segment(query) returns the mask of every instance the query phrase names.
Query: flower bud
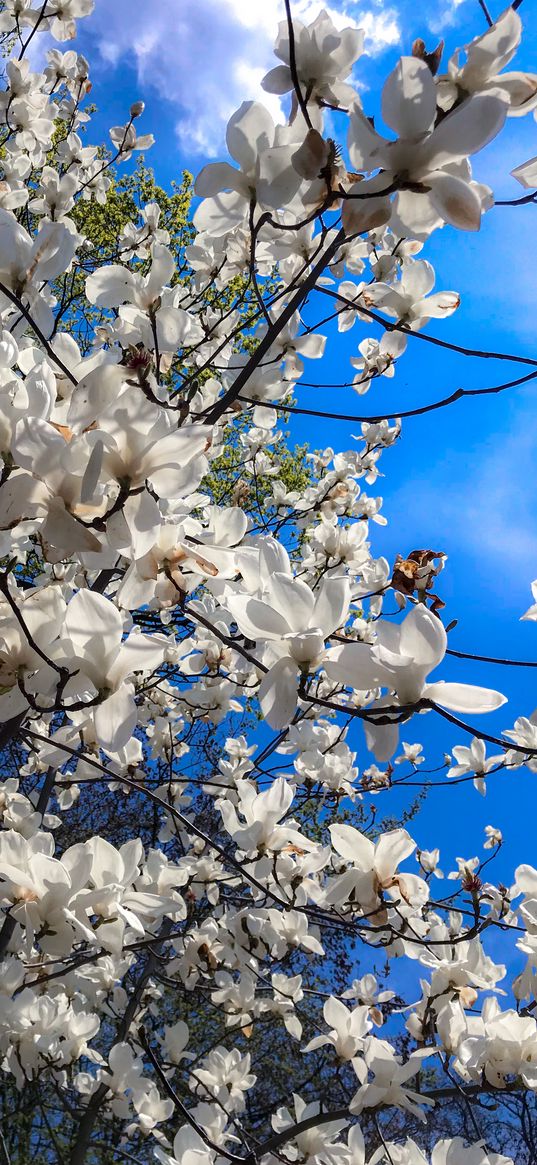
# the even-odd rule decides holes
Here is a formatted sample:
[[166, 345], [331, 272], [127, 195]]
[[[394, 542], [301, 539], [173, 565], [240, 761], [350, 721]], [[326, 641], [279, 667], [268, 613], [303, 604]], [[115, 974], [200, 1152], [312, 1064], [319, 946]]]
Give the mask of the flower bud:
[[145, 107], [144, 101], [137, 101], [132, 104], [130, 110], [130, 116], [132, 120], [136, 119], [143, 114]]

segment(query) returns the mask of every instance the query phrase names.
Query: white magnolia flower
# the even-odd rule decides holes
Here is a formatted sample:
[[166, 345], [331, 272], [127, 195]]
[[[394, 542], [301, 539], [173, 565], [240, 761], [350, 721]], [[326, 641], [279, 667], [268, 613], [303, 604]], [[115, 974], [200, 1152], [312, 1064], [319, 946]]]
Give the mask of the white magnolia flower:
[[[421, 238], [443, 221], [465, 230], [478, 230], [481, 222], [482, 203], [479, 191], [470, 183], [466, 159], [486, 146], [501, 130], [507, 114], [507, 105], [500, 96], [492, 93], [468, 97], [436, 125], [437, 89], [428, 64], [414, 57], [402, 57], [384, 85], [382, 96], [382, 118], [397, 135], [396, 142], [381, 137], [361, 111], [355, 109], [350, 118], [349, 149], [352, 164], [357, 171], [383, 171], [370, 186], [376, 202], [388, 199], [393, 186], [402, 188], [395, 200], [396, 230], [403, 235]], [[351, 199], [351, 227], [354, 204], [358, 217], [365, 199], [353, 204]], [[363, 194], [363, 183], [359, 183], [350, 193]], [[390, 215], [389, 205], [382, 221], [387, 222]]]
[[475, 773], [474, 787], [482, 794], [487, 790], [483, 779], [484, 775], [504, 761], [504, 754], [499, 754], [486, 759], [486, 745], [484, 740], [474, 737], [469, 747], [463, 746], [456, 746], [452, 748], [452, 753], [457, 763], [449, 768], [447, 778], [456, 778], [465, 774]]
[[134, 696], [133, 676], [137, 673], [151, 674], [163, 661], [168, 644], [166, 637], [133, 632], [123, 641], [123, 619], [114, 603], [93, 591], [81, 590], [69, 602], [65, 619], [65, 632], [72, 646], [79, 670], [69, 683], [66, 694], [89, 694], [99, 700], [92, 712], [97, 740], [106, 751], [114, 752], [124, 747], [131, 738], [137, 723], [138, 713]]
[[[237, 808], [227, 799], [223, 799], [218, 803], [226, 829], [240, 849], [246, 852], [263, 852], [267, 850], [278, 850], [292, 843], [302, 847], [309, 847], [310, 843], [301, 834], [294, 824], [279, 824], [281, 818], [286, 817], [293, 800], [294, 789], [284, 778], [280, 777], [274, 781], [269, 789], [258, 793], [254, 784], [244, 780], [237, 780], [236, 787], [239, 797]], [[240, 821], [239, 813], [244, 819], [244, 824]]]
[[[423, 699], [457, 712], [477, 714], [493, 711], [506, 702], [506, 697], [493, 690], [465, 684], [441, 681], [427, 683], [428, 674], [443, 660], [447, 646], [447, 636], [441, 621], [422, 604], [415, 605], [398, 626], [381, 620], [376, 624], [377, 640], [374, 646], [364, 643], [350, 643], [330, 649], [325, 668], [330, 677], [348, 684], [362, 692], [380, 687], [390, 687], [401, 705], [412, 705]], [[397, 745], [398, 725], [377, 726], [368, 723], [366, 730], [378, 760], [388, 760]], [[390, 697], [383, 701], [390, 705]], [[382, 708], [381, 702], [377, 702], [376, 707]]]
[[225, 162], [210, 163], [203, 168], [196, 179], [195, 193], [205, 200], [197, 210], [194, 219], [197, 229], [217, 236], [228, 231], [241, 222], [247, 213], [250, 203], [257, 202], [274, 210], [286, 205], [295, 195], [301, 180], [291, 161], [293, 151], [298, 143], [289, 130], [281, 126], [275, 126], [270, 113], [261, 103], [251, 101], [244, 102], [231, 118], [228, 124], [226, 138], [229, 154], [238, 164], [239, 170]]
[[486, 840], [484, 844], [484, 849], [493, 849], [502, 844], [503, 838], [502, 831], [493, 826], [487, 825], [485, 829]]
[[380, 282], [371, 284], [363, 294], [363, 302], [368, 306], [377, 306], [388, 315], [397, 318], [399, 322], [414, 331], [418, 331], [428, 323], [431, 318], [445, 318], [453, 314], [460, 304], [460, 298], [457, 293], [449, 291], [430, 294], [435, 283], [435, 274], [432, 265], [424, 260], [414, 260], [408, 259], [402, 263], [400, 278], [393, 286]]
[[332, 845], [336, 852], [350, 864], [346, 870], [332, 879], [326, 897], [327, 903], [357, 902], [365, 915], [376, 910], [385, 892], [392, 899], [401, 900], [406, 904], [421, 905], [428, 899], [429, 893], [426, 883], [418, 875], [397, 872], [398, 865], [416, 849], [416, 844], [405, 829], [398, 829], [382, 834], [376, 844], [352, 826], [345, 824], [334, 824], [329, 827]]
[[363, 1048], [365, 1037], [371, 1029], [372, 1025], [369, 1018], [369, 1007], [363, 1005], [354, 1007], [351, 1011], [338, 999], [332, 997], [324, 1003], [323, 1012], [324, 1020], [331, 1029], [327, 1034], [315, 1037], [302, 1049], [306, 1053], [328, 1044], [333, 1046], [337, 1057], [340, 1062], [352, 1060], [356, 1053]]
[[264, 676], [259, 689], [259, 699], [263, 715], [273, 729], [279, 729], [289, 723], [296, 710], [298, 679], [318, 669], [325, 655], [325, 640], [345, 621], [350, 601], [350, 591], [347, 579], [328, 577], [323, 579], [315, 592], [302, 580], [293, 576], [289, 568], [288, 574], [279, 569], [271, 575], [260, 598], [241, 594], [231, 595], [225, 598], [225, 604], [244, 635], [251, 640], [268, 645], [271, 665]]
[[[364, 1056], [353, 1060], [353, 1067], [361, 1085], [350, 1104], [350, 1111], [356, 1113], [383, 1105], [394, 1105], [412, 1113], [425, 1123], [426, 1119], [422, 1105], [433, 1105], [434, 1101], [409, 1086], [409, 1081], [414, 1080], [419, 1070], [421, 1062], [435, 1053], [436, 1049], [430, 1047], [420, 1048], [413, 1051], [406, 1062], [402, 1063], [389, 1042], [369, 1036]], [[373, 1073], [373, 1079], [369, 1083], [368, 1076]]]

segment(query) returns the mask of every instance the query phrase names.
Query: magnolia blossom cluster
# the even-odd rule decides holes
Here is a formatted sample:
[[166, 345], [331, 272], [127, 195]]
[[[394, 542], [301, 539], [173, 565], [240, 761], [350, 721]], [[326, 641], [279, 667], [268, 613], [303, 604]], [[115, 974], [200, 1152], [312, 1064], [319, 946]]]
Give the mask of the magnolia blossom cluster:
[[[473, 178], [470, 159], [500, 134], [506, 121], [537, 109], [537, 75], [507, 71], [521, 38], [521, 18], [511, 7], [440, 70], [440, 55], [417, 43], [388, 76], [381, 93], [382, 134], [362, 103], [359, 65], [364, 35], [354, 27], [338, 30], [324, 11], [309, 26], [283, 21], [264, 90], [288, 103], [288, 121], [277, 125], [261, 103], [246, 101], [228, 122], [228, 160], [204, 166], [196, 181], [195, 232], [178, 244], [157, 200], [147, 202], [98, 257], [80, 208], [95, 203], [104, 216], [116, 189], [113, 167], [153, 141], [136, 133], [142, 102], [111, 132], [112, 152], [87, 144], [89, 65], [75, 50], [45, 49], [50, 39], [70, 42], [93, 0], [4, 0], [0, 25], [9, 52], [0, 100], [0, 735], [8, 773], [0, 791], [0, 1052], [3, 1077], [16, 1091], [48, 1080], [71, 1123], [70, 1165], [79, 1165], [104, 1145], [99, 1128], [166, 1165], [299, 1162], [318, 1165], [513, 1165], [481, 1137], [413, 1139], [405, 1120], [433, 1128], [437, 1098], [537, 1094], [537, 869], [523, 862], [504, 886], [487, 865], [503, 845], [501, 830], [487, 825], [482, 857], [460, 857], [444, 879], [439, 848], [422, 849], [407, 828], [375, 819], [389, 789], [417, 776], [425, 759], [419, 727], [450, 720], [457, 739], [440, 769], [447, 782], [470, 779], [483, 794], [486, 775], [537, 763], [536, 715], [494, 721], [492, 754], [473, 719], [505, 705], [502, 692], [455, 679], [435, 584], [446, 555], [418, 550], [393, 565], [375, 547], [385, 520], [378, 489], [381, 459], [401, 438], [401, 420], [381, 416], [361, 422], [349, 449], [318, 448], [298, 467], [289, 453], [281, 420], [312, 399], [300, 382], [344, 332], [356, 331], [350, 375], [357, 396], [394, 371], [414, 335], [459, 310], [459, 294], [442, 286], [424, 252], [432, 232], [445, 226], [476, 232], [495, 202], [492, 189]], [[284, 1100], [266, 1078], [273, 1039], [290, 1065]], [[35, 72], [27, 49], [43, 32], [46, 64]], [[534, 159], [512, 172], [528, 188], [537, 177]], [[333, 936], [353, 953], [336, 967]], [[329, 137], [330, 125], [345, 126], [346, 147]], [[395, 984], [400, 959], [406, 960], [405, 990]], [[77, 285], [85, 305], [67, 315]]]

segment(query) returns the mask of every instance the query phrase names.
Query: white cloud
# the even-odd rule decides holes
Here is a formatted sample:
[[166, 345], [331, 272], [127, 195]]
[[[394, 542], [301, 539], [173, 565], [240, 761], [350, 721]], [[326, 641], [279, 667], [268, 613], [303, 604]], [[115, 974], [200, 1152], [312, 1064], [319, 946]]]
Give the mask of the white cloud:
[[[155, 0], [137, 5], [134, 22], [132, 0], [97, 0], [94, 14], [85, 24], [87, 32], [92, 34], [103, 62], [115, 65], [127, 58], [135, 63], [141, 89], [151, 88], [178, 108], [177, 132], [182, 146], [189, 153], [213, 156], [221, 152], [225, 125], [231, 113], [246, 99], [262, 99], [276, 116], [281, 113], [278, 99], [262, 92], [260, 81], [274, 62], [272, 50], [278, 23], [284, 16], [283, 0], [195, 0], [187, 5], [184, 0]], [[324, 5], [337, 26], [352, 25], [366, 29], [366, 50], [373, 55], [399, 42], [400, 30], [396, 8], [379, 5], [378, 0], [348, 0], [342, 3]], [[294, 0], [293, 11], [295, 17], [309, 23], [323, 7], [321, 0]]]
[[460, 10], [465, 0], [448, 0], [448, 3], [441, 5], [430, 13], [427, 17], [427, 23], [429, 28], [432, 33], [439, 35], [445, 34], [446, 30], [454, 26], [459, 22], [460, 16]]

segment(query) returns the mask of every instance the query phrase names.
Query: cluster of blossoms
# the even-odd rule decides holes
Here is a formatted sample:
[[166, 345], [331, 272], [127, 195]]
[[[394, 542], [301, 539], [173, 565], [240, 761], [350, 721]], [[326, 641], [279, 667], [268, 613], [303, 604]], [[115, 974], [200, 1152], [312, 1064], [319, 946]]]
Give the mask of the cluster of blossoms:
[[[135, 130], [144, 106], [133, 104], [127, 124], [111, 129], [112, 153], [85, 143], [89, 65], [75, 50], [48, 49], [43, 72], [33, 72], [27, 50], [36, 32], [69, 42], [94, 0], [3, 0], [0, 28], [10, 51], [0, 103], [0, 733], [7, 774], [0, 793], [0, 1053], [3, 1078], [17, 1090], [45, 1082], [71, 1122], [65, 1161], [81, 1165], [111, 1137], [168, 1165], [278, 1165], [513, 1165], [483, 1139], [441, 1138], [431, 1147], [407, 1135], [409, 1119], [434, 1130], [435, 1096], [537, 1095], [537, 868], [520, 863], [509, 887], [486, 880], [482, 869], [503, 843], [500, 829], [487, 826], [484, 857], [459, 858], [442, 898], [439, 849], [422, 850], [406, 828], [375, 824], [380, 795], [419, 773], [418, 714], [471, 731], [471, 743], [455, 743], [443, 767], [452, 781], [468, 777], [484, 793], [486, 775], [506, 767], [537, 766], [537, 716], [520, 717], [496, 739], [493, 756], [470, 718], [502, 708], [502, 692], [450, 679], [447, 634], [433, 589], [445, 555], [416, 550], [393, 565], [372, 550], [373, 528], [385, 525], [378, 485], [381, 457], [401, 438], [401, 418], [371, 417], [345, 452], [322, 448], [297, 467], [285, 445], [281, 417], [291, 415], [304, 372], [341, 333], [364, 324], [350, 360], [353, 391], [362, 397], [379, 377], [392, 377], [413, 335], [460, 307], [456, 291], [434, 290], [435, 272], [422, 253], [432, 232], [445, 226], [476, 231], [495, 201], [491, 188], [473, 179], [470, 158], [500, 134], [506, 120], [537, 110], [537, 75], [505, 71], [521, 41], [521, 18], [511, 7], [439, 72], [441, 55], [417, 42], [386, 80], [380, 99], [385, 138], [363, 109], [354, 67], [364, 48], [360, 30], [335, 28], [325, 11], [310, 26], [284, 21], [264, 89], [290, 103], [288, 123], [277, 125], [262, 104], [246, 101], [227, 124], [228, 161], [208, 164], [197, 177], [193, 228], [179, 244], [157, 198], [130, 215], [104, 253], [96, 253], [85, 208], [107, 209], [118, 191], [112, 168], [153, 143]], [[514, 931], [521, 956], [513, 983], [486, 950], [485, 939]], [[395, 992], [381, 965], [403, 959], [419, 972], [405, 993]], [[274, 1043], [283, 1065], [288, 1108], [266, 1075]], [[325, 111], [348, 131], [346, 153], [327, 135]], [[537, 180], [535, 159], [513, 171], [525, 188]], [[255, 714], [264, 723], [254, 740], [249, 735]], [[338, 967], [333, 944], [347, 951]]]

